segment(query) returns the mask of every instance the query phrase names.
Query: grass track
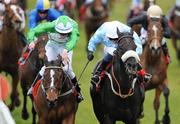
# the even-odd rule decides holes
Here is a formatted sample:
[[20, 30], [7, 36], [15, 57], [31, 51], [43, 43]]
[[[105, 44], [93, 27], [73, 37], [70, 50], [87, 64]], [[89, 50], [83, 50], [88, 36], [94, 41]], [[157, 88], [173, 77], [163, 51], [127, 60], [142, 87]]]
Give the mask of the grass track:
[[[180, 122], [180, 109], [178, 105], [180, 104], [180, 92], [179, 94], [180, 86], [180, 66], [177, 61], [175, 55], [174, 50], [172, 47], [171, 41], [169, 39], [168, 44], [168, 45], [170, 49], [170, 53], [172, 61], [172, 62], [169, 67], [168, 72], [170, 92], [170, 108], [171, 124], [179, 124]], [[98, 123], [93, 112], [92, 107], [89, 91], [90, 81], [90, 76], [93, 68], [98, 59], [101, 57], [101, 54], [98, 50], [95, 55], [95, 59], [88, 66], [84, 73], [80, 82], [81, 84], [82, 90], [83, 96], [84, 94], [85, 99], [79, 106], [78, 113], [77, 111], [76, 122], [78, 124], [98, 124]], [[85, 39], [84, 28], [82, 23], [79, 23], [80, 32], [81, 36], [76, 48], [75, 48], [74, 52], [73, 61], [73, 68], [78, 78], [87, 60], [86, 58], [85, 45]], [[131, 0], [116, 0], [118, 1], [113, 10], [110, 14], [110, 20], [118, 20], [124, 22], [125, 22], [126, 17]], [[146, 96], [145, 105], [144, 104], [145, 117], [141, 120], [142, 124], [153, 124], [154, 120], [155, 112], [154, 114], [153, 106], [154, 90], [146, 92]], [[28, 105], [29, 107], [30, 117], [29, 119], [25, 121], [21, 119], [21, 115], [22, 105], [18, 108], [15, 109], [12, 114], [15, 119], [17, 124], [31, 124], [31, 108], [30, 99], [27, 100], [29, 100]], [[169, 12], [168, 11], [174, 3], [175, 0], [158, 0], [157, 2], [162, 8], [164, 12], [165, 13]], [[164, 105], [164, 99], [162, 94], [161, 98], [160, 115], [160, 117], [162, 117]], [[31, 8], [36, 5], [33, 5], [35, 0], [29, 0], [29, 7]], [[22, 100], [22, 93], [20, 87], [19, 89], [21, 96], [21, 102]], [[123, 124], [120, 122], [118, 122], [118, 124]]]

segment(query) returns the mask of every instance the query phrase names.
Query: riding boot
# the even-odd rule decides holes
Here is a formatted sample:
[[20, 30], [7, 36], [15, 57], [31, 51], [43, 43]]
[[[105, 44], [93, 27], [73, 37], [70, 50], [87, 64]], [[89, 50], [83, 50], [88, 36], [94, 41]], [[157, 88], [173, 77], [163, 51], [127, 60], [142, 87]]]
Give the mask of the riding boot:
[[34, 86], [35, 86], [36, 82], [42, 78], [42, 77], [38, 72], [38, 74], [31, 85], [31, 86], [27, 93], [27, 96], [30, 96], [31, 99], [33, 99], [32, 91]]
[[76, 91], [78, 92], [77, 95], [77, 102], [80, 103], [83, 99], [84, 101], [84, 99], [80, 91], [81, 91], [81, 88], [80, 88], [76, 78], [75, 76], [73, 79], [71, 79], [72, 82], [75, 87]]
[[106, 68], [109, 63], [110, 62], [106, 61], [103, 59], [101, 63], [100, 63], [93, 76], [92, 79], [96, 84], [100, 81], [101, 75], [101, 74]]
[[170, 56], [168, 50], [167, 44], [166, 43], [162, 45], [162, 49], [165, 56], [165, 60], [166, 64], [169, 64], [171, 61]]

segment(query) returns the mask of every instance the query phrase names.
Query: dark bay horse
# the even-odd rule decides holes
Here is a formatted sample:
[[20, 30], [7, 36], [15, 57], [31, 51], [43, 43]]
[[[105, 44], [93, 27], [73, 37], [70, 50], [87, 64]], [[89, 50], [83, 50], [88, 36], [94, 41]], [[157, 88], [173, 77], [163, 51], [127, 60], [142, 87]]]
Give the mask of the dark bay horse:
[[60, 55], [56, 61], [54, 61], [48, 62], [46, 57], [44, 61], [45, 65], [45, 70], [42, 81], [37, 91], [37, 95], [34, 98], [34, 106], [39, 118], [39, 124], [74, 124], [75, 122], [75, 117], [78, 106], [78, 104], [76, 100], [76, 98], [73, 93], [74, 91], [73, 85], [71, 81], [65, 72], [63, 71], [62, 66], [62, 58]]
[[172, 25], [170, 27], [172, 31], [171, 37], [172, 39], [173, 46], [176, 52], [177, 56], [177, 57], [180, 63], [180, 42], [178, 41], [180, 38], [180, 24], [179, 26], [180, 18], [180, 10], [176, 9], [174, 13], [174, 16], [172, 21]]
[[160, 19], [149, 19], [148, 26], [148, 39], [145, 46], [143, 53], [141, 57], [142, 65], [146, 72], [151, 74], [152, 76], [150, 82], [145, 84], [145, 88], [146, 92], [148, 90], [155, 89], [154, 107], [155, 111], [155, 124], [159, 124], [160, 123], [159, 119], [158, 112], [160, 105], [160, 96], [162, 92], [163, 91], [165, 99], [165, 113], [163, 119], [163, 124], [168, 124], [170, 123], [169, 110], [168, 100], [169, 94], [170, 90], [169, 92], [168, 84], [167, 71], [168, 66], [165, 61], [164, 57], [165, 57], [163, 52], [162, 49], [161, 44], [163, 36], [163, 29], [161, 23], [162, 20]]
[[102, 78], [100, 83], [101, 87], [101, 91], [97, 92], [96, 89], [96, 84], [92, 82], [91, 81], [92, 84], [90, 90], [91, 97], [92, 99], [94, 112], [100, 124], [115, 124], [117, 120], [118, 121], [122, 121], [126, 124], [138, 124], [138, 120], [141, 110], [141, 106], [143, 102], [144, 99], [143, 92], [141, 92], [142, 87], [140, 86], [141, 82], [137, 81], [137, 77], [136, 75], [139, 58], [137, 54], [134, 50], [136, 49], [136, 46], [133, 40], [133, 35], [129, 33], [125, 34], [123, 33], [119, 35], [119, 46], [116, 51], [112, 63], [111, 67], [106, 72], [105, 70], [105, 75], [103, 79]]
[[17, 35], [17, 30], [18, 26], [22, 21], [14, 12], [15, 6], [8, 5], [4, 3], [5, 4], [5, 8], [3, 24], [3, 28], [1, 32], [0, 33], [0, 71], [4, 71], [8, 73], [12, 76], [12, 88], [11, 99], [11, 103], [9, 106], [10, 110], [13, 110], [15, 106], [19, 106], [20, 105], [20, 101], [18, 95], [17, 87], [19, 79], [18, 66], [18, 60], [21, 54], [22, 48], [22, 46], [19, 40], [18, 33]]
[[107, 8], [103, 5], [102, 0], [94, 0], [91, 5], [88, 6], [86, 10], [85, 19], [85, 28], [87, 40], [87, 44], [89, 40], [93, 33], [106, 21], [107, 21], [108, 17], [108, 12]]
[[[26, 61], [23, 65], [19, 65], [19, 69], [20, 75], [21, 85], [23, 93], [24, 99], [22, 113], [22, 118], [24, 119], [28, 119], [29, 115], [28, 111], [27, 110], [27, 95], [28, 89], [29, 89], [31, 85], [34, 81], [41, 68], [44, 64], [43, 61], [45, 53], [45, 46], [48, 40], [48, 38], [46, 34], [44, 34], [39, 36], [36, 42], [36, 46], [35, 47], [29, 55]], [[34, 124], [35, 124], [36, 120], [36, 113], [32, 104], [33, 123]]]

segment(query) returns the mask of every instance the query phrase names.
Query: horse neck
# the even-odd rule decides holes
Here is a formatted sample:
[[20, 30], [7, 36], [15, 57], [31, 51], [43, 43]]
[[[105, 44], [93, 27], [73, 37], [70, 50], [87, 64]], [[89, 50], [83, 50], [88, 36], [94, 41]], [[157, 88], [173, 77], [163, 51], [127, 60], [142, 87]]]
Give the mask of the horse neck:
[[35, 48], [30, 55], [28, 59], [29, 59], [29, 64], [33, 66], [38, 70], [43, 66], [43, 62], [41, 61], [44, 61], [40, 59], [38, 55], [38, 51], [35, 49], [37, 48]]
[[15, 29], [11, 26], [11, 23], [8, 17], [7, 16], [6, 14], [4, 17], [4, 23], [3, 28], [0, 34], [1, 35], [0, 40], [1, 40], [0, 45], [1, 49], [3, 46], [3, 48], [8, 49], [8, 47], [12, 47], [10, 48], [15, 47], [18, 45], [14, 45], [18, 39], [17, 33]]
[[124, 65], [124, 64], [120, 58], [121, 57], [116, 57], [118, 56], [114, 57], [113, 64], [112, 69], [113, 67], [113, 71], [112, 74], [113, 72], [115, 77], [119, 83], [120, 87], [121, 85], [121, 90], [127, 90], [131, 87], [129, 77], [127, 73], [126, 74], [126, 69]]

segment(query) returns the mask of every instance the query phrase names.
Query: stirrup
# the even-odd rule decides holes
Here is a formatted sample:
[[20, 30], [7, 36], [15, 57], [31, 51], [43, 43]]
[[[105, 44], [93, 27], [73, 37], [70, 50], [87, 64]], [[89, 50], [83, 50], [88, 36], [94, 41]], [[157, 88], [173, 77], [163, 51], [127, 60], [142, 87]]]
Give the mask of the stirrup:
[[77, 102], [79, 103], [84, 100], [84, 99], [81, 93], [79, 91], [77, 94]]

